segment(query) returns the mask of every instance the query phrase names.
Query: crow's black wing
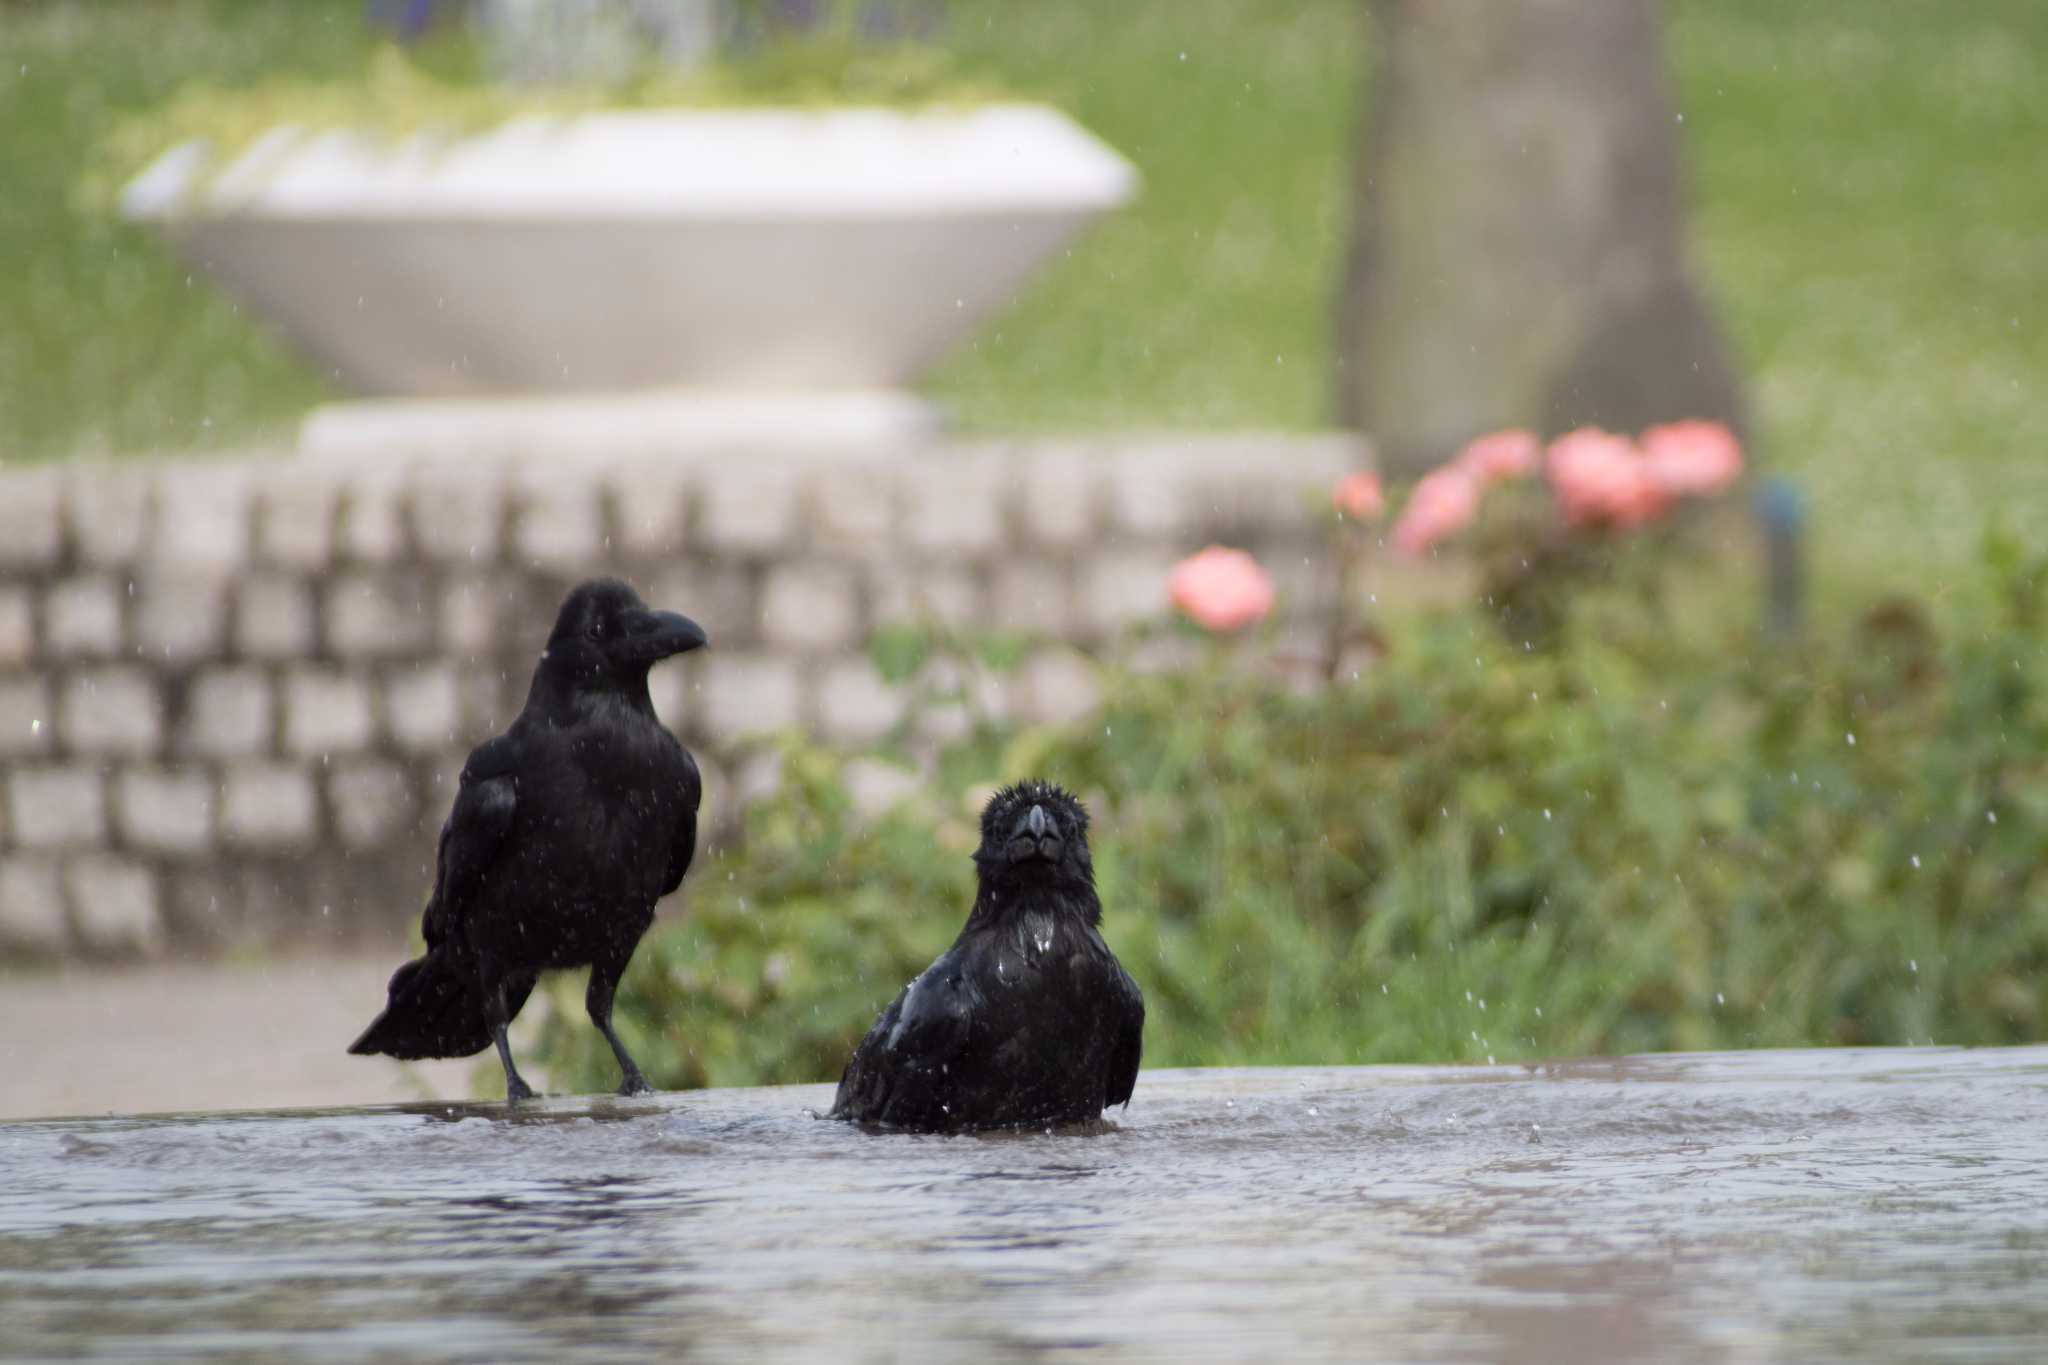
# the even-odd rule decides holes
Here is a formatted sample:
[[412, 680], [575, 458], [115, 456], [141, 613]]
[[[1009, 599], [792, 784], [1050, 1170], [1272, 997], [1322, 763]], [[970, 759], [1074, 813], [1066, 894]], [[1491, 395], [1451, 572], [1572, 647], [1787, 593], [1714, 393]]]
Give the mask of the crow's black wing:
[[661, 894], [666, 895], [675, 891], [682, 881], [692, 861], [696, 839], [697, 815], [701, 801], [701, 777], [693, 758], [684, 750], [682, 754], [685, 766], [682, 812], [676, 824], [670, 848]]
[[965, 1050], [972, 1035], [976, 996], [948, 954], [910, 983], [879, 1018], [855, 1052], [841, 1080], [832, 1113], [859, 1122], [921, 1127], [943, 1123], [948, 1070]]
[[1132, 979], [1112, 957], [1110, 961], [1116, 1031], [1110, 1054], [1105, 1107], [1129, 1103], [1140, 1068], [1144, 1007], [1142, 992]]
[[512, 733], [489, 740], [472, 751], [461, 773], [457, 795], [439, 837], [435, 890], [423, 916], [423, 934], [430, 949], [439, 946], [458, 924], [500, 851], [517, 806], [517, 775], [522, 746]]

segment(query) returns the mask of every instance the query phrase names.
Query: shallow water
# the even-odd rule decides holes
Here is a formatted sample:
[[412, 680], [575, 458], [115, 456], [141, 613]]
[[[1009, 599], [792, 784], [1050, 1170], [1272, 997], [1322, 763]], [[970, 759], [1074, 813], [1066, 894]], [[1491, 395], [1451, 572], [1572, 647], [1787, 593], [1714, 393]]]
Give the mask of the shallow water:
[[1128, 1112], [1090, 1132], [964, 1138], [878, 1137], [807, 1117], [830, 1089], [809, 1087], [499, 1105], [0, 1123], [0, 1357], [597, 1360], [649, 1357], [931, 1359], [1089, 1356], [1562, 1360], [2048, 1359], [2048, 1049], [1725, 1053], [1520, 1067], [1146, 1072]]

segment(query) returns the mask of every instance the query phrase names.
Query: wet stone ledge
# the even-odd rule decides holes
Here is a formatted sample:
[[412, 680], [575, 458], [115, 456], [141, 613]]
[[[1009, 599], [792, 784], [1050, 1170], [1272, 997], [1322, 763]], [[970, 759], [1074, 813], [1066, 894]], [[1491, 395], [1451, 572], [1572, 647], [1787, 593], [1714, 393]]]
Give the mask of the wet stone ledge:
[[[0, 961], [386, 934], [415, 914], [435, 831], [466, 750], [510, 720], [560, 596], [577, 579], [609, 572], [707, 624], [715, 647], [655, 672], [656, 706], [704, 762], [712, 832], [730, 826], [734, 792], [762, 788], [762, 738], [792, 727], [854, 749], [900, 731], [933, 745], [965, 730], [964, 707], [910, 712], [913, 690], [882, 677], [866, 651], [876, 628], [913, 621], [1018, 633], [1032, 641], [1022, 666], [976, 699], [991, 714], [1060, 722], [1087, 713], [1097, 696], [1092, 655], [1163, 611], [1163, 576], [1177, 558], [1214, 541], [1250, 548], [1276, 571], [1286, 611], [1322, 604], [1320, 491], [1366, 457], [1352, 438], [1251, 435], [941, 443], [870, 454], [760, 450], [601, 456], [571, 450], [334, 462], [286, 456], [72, 465], [0, 471]], [[898, 785], [885, 764], [863, 765], [862, 788], [881, 801]]]

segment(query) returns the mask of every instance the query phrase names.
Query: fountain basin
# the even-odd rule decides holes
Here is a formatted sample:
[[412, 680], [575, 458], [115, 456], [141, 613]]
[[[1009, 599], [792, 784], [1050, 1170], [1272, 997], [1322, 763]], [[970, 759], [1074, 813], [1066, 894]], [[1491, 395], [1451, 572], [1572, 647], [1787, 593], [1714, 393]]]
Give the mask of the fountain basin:
[[794, 400], [823, 391], [886, 392], [908, 384], [1095, 218], [1133, 195], [1137, 176], [1127, 162], [1055, 110], [1026, 104], [956, 110], [679, 110], [522, 118], [470, 137], [423, 135], [387, 144], [356, 133], [277, 129], [222, 167], [197, 143], [170, 150], [124, 191], [124, 214], [163, 227], [184, 254], [221, 279], [340, 379], [371, 397], [740, 392]]
[[1517, 1359], [2040, 1358], [2048, 1322], [2036, 1275], [2048, 1236], [2048, 1049], [1923, 1049], [1652, 1056], [1529, 1067], [1147, 1071], [1128, 1110], [1087, 1131], [951, 1138], [871, 1135], [809, 1116], [831, 1097], [826, 1086], [539, 1102], [0, 1123], [0, 1355], [583, 1360], [691, 1355], [742, 1359], [1018, 1357]]

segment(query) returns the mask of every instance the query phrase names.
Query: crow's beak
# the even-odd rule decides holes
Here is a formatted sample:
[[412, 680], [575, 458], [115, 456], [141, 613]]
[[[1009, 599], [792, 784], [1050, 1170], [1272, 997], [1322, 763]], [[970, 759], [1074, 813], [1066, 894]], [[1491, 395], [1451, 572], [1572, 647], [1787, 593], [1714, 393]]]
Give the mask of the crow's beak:
[[1041, 806], [1034, 804], [1017, 823], [1009, 844], [1009, 859], [1013, 864], [1031, 861], [1057, 862], [1063, 849], [1063, 841], [1054, 822], [1049, 818]]
[[621, 650], [633, 659], [654, 661], [705, 646], [709, 642], [706, 633], [697, 623], [677, 613], [653, 610], [639, 610], [629, 614], [622, 623]]

